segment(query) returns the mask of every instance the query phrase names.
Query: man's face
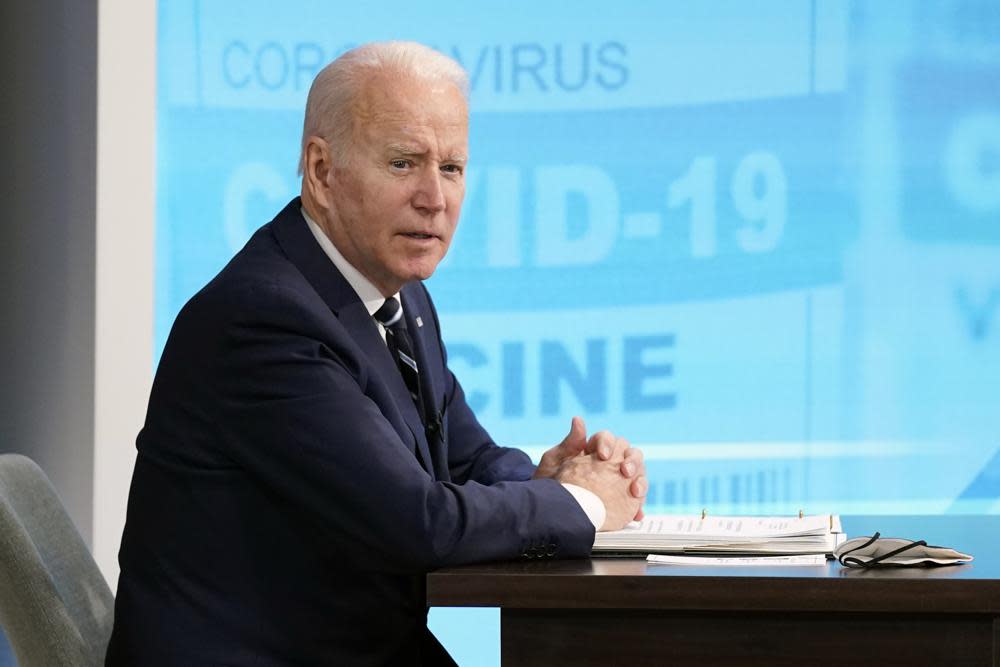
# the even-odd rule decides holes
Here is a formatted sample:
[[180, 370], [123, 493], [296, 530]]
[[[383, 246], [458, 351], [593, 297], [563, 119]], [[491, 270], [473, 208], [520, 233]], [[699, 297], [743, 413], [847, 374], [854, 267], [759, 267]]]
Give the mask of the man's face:
[[468, 149], [467, 105], [461, 92], [451, 84], [431, 84], [410, 79], [383, 75], [371, 79], [364, 87], [355, 106], [352, 140], [346, 151], [346, 161], [329, 169], [326, 180], [330, 205], [325, 226], [335, 244], [348, 261], [373, 282], [386, 296], [395, 293], [407, 281], [429, 278], [448, 249], [457, 224], [465, 188], [464, 175]]

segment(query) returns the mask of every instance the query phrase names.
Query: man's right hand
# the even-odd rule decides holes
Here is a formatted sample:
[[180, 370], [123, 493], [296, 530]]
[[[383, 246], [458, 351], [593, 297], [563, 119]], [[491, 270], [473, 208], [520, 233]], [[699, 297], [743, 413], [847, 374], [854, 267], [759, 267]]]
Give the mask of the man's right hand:
[[606, 511], [605, 524], [599, 529], [604, 531], [621, 529], [637, 516], [649, 485], [644, 475], [631, 479], [621, 476], [620, 465], [624, 459], [621, 453], [611, 460], [601, 460], [594, 454], [581, 454], [564, 460], [554, 476], [559, 482], [577, 485], [594, 493], [603, 501]]

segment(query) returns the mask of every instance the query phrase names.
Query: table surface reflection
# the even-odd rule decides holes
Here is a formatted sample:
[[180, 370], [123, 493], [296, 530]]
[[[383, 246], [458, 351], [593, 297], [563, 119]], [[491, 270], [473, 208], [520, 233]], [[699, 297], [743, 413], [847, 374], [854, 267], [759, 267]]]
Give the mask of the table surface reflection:
[[939, 516], [861, 516], [841, 517], [849, 538], [881, 532], [882, 536], [926, 540], [929, 544], [951, 547], [974, 556], [974, 563], [950, 567], [864, 570], [845, 568], [832, 560], [821, 566], [684, 566], [647, 564], [644, 558], [594, 558], [533, 562], [519, 561], [478, 564], [444, 569], [427, 575], [429, 606], [489, 606], [526, 609], [557, 608], [610, 608], [700, 610], [750, 610], [895, 612], [926, 611], [932, 607], [936, 613], [1000, 613], [1000, 516], [943, 515]]

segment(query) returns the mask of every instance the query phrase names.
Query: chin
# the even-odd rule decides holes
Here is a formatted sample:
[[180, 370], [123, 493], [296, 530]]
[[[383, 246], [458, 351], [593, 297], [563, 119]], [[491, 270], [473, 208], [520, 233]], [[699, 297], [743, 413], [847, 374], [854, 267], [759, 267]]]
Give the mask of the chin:
[[415, 271], [411, 276], [410, 281], [421, 281], [429, 279], [433, 274], [435, 270], [433, 267], [432, 269], [424, 271]]
[[440, 261], [440, 257], [431, 261], [424, 261], [420, 262], [415, 265], [411, 264], [403, 274], [409, 276], [408, 281], [419, 280], [425, 280], [431, 277], [435, 271]]
[[413, 276], [412, 280], [419, 281], [423, 281], [431, 278], [435, 271], [431, 270], [432, 271], [421, 272]]

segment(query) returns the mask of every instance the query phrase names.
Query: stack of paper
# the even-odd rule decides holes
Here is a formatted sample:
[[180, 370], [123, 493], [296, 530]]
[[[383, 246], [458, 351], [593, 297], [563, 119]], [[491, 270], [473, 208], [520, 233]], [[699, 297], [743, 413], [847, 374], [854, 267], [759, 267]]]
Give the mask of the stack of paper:
[[838, 515], [810, 515], [798, 517], [757, 517], [678, 515], [651, 515], [638, 522], [633, 522], [623, 530], [597, 533], [593, 552], [598, 554], [700, 553], [758, 555], [831, 554], [846, 538]]
[[828, 559], [824, 554], [786, 555], [717, 556], [649, 554], [646, 559], [647, 563], [663, 565], [702, 566], [731, 566], [748, 567], [763, 566], [767, 567], [782, 566], [826, 566]]

